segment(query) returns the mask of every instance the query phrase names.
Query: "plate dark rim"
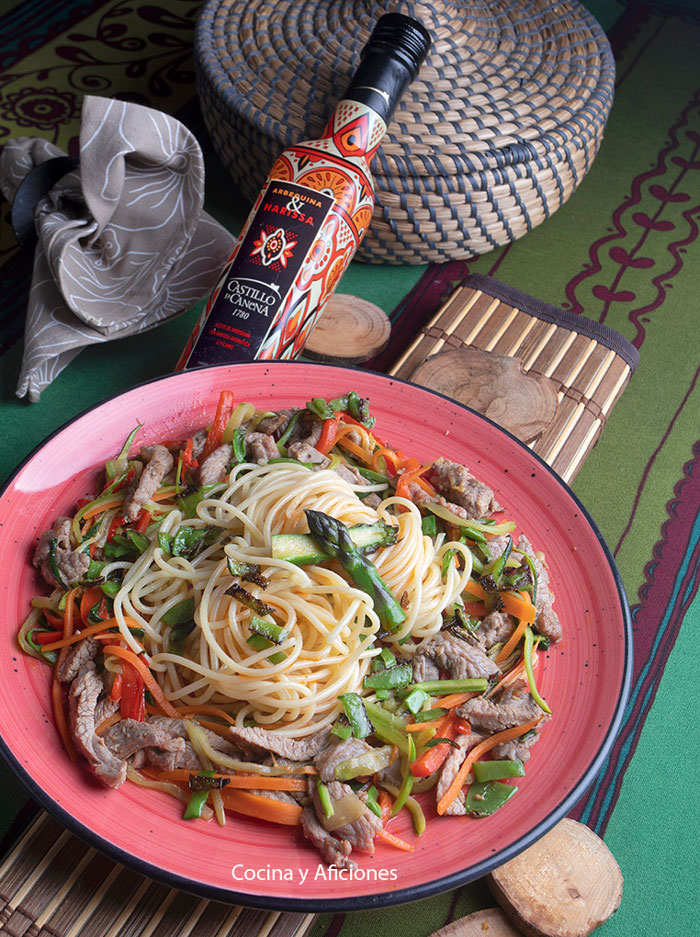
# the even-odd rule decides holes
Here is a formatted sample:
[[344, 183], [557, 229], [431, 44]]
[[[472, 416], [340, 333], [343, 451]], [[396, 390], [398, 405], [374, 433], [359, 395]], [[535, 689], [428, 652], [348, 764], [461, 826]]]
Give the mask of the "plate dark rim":
[[[573, 491], [546, 462], [512, 434], [485, 416], [441, 393], [420, 387], [425, 394], [439, 398], [477, 417], [507, 436], [532, 457], [572, 499], [595, 535], [607, 561], [617, 589], [623, 620], [625, 641], [623, 674], [614, 713], [606, 737], [583, 775], [570, 791], [540, 823], [513, 843], [482, 862], [446, 876], [437, 878], [418, 886], [358, 897], [337, 899], [284, 899], [225, 889], [180, 876], [138, 858], [99, 836], [52, 800], [34, 780], [12, 753], [0, 731], [0, 754], [36, 802], [72, 833], [110, 858], [149, 878], [176, 889], [217, 901], [260, 909], [306, 913], [339, 912], [380, 908], [421, 900], [469, 883], [485, 875], [516, 856], [539, 839], [570, 811], [594, 781], [613, 745], [621, 727], [630, 692], [632, 673], [632, 626], [629, 606], [619, 571], [607, 544], [588, 511]], [[178, 374], [166, 374], [144, 381], [86, 408], [53, 431], [26, 456], [0, 489], [0, 500], [15, 478], [52, 438], [91, 412], [123, 395], [167, 379], [177, 378]], [[369, 370], [360, 371], [339, 365], [305, 362], [261, 362], [238, 365], [220, 365], [205, 369], [212, 371], [257, 365], [261, 368], [296, 367], [347, 371], [355, 375], [370, 374], [392, 383], [419, 387], [406, 380]]]

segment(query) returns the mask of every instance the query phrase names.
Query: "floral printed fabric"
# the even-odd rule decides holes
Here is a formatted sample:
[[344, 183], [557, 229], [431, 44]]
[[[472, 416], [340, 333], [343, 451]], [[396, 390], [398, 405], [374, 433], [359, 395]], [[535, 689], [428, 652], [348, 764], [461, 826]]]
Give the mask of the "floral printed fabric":
[[[140, 105], [87, 95], [83, 100], [79, 169], [65, 175], [37, 205], [35, 215], [38, 236], [25, 331], [24, 356], [16, 395], [38, 400], [41, 392], [86, 345], [143, 331], [185, 310], [211, 291], [231, 252], [235, 239], [203, 210], [204, 172], [201, 150], [194, 136], [177, 120], [161, 112]], [[57, 146], [42, 140], [21, 138], [6, 143], [0, 161], [0, 188], [11, 201], [27, 173], [44, 160], [65, 155]]]

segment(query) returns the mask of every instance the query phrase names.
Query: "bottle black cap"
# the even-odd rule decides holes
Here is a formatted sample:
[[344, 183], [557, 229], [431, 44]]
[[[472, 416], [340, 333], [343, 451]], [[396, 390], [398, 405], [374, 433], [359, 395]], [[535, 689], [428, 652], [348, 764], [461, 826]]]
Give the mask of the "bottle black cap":
[[399, 59], [410, 71], [410, 81], [414, 80], [430, 48], [431, 42], [430, 34], [417, 20], [399, 13], [389, 13], [384, 15], [377, 21], [369, 40], [362, 53], [363, 57], [374, 51], [384, 51]]
[[419, 22], [412, 18], [399, 13], [390, 13], [382, 16], [377, 22], [367, 43], [363, 49], [359, 65], [344, 98], [364, 103], [373, 109], [388, 123], [401, 96], [410, 83], [415, 79], [431, 45], [430, 34]]

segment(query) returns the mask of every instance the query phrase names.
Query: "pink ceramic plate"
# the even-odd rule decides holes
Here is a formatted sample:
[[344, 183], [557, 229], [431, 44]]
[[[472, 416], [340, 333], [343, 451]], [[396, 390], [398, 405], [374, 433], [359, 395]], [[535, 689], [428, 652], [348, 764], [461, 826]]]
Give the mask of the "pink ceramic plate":
[[[78, 835], [124, 864], [169, 884], [213, 898], [257, 906], [308, 911], [378, 906], [421, 898], [475, 879], [530, 845], [570, 809], [597, 774], [618, 730], [629, 687], [631, 632], [626, 600], [612, 559], [585, 510], [559, 478], [523, 445], [482, 417], [444, 397], [381, 375], [327, 366], [298, 363], [255, 363], [181, 373], [140, 386], [91, 410], [60, 429], [19, 468], [0, 498], [0, 619], [3, 623], [0, 656], [0, 735], [5, 757], [38, 802]], [[73, 510], [76, 500], [93, 490], [96, 471], [116, 452], [137, 421], [145, 424], [141, 442], [181, 437], [210, 420], [223, 387], [261, 407], [301, 406], [312, 396], [333, 397], [353, 389], [370, 398], [379, 436], [423, 461], [444, 455], [466, 464], [494, 489], [498, 500], [538, 549], [546, 551], [566, 640], [549, 651], [538, 678], [554, 714], [532, 756], [516, 796], [490, 819], [438, 818], [430, 807], [426, 834], [415, 839], [407, 816], [393, 820], [392, 830], [416, 846], [411, 855], [381, 844], [372, 857], [359, 856], [359, 873], [351, 879], [328, 871], [297, 830], [231, 815], [226, 827], [180, 819], [181, 807], [165, 795], [125, 784], [118, 792], [95, 784], [83, 765], [71, 763], [62, 750], [50, 714], [48, 668], [17, 650], [15, 634], [28, 612], [30, 598], [40, 587], [30, 561], [38, 535], [59, 515]]]

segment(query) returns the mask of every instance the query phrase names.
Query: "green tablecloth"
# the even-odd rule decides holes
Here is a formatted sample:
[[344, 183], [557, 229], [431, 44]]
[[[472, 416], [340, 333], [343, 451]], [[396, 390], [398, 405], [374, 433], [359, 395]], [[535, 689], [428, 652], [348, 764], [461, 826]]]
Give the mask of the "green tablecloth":
[[[697, 718], [700, 696], [690, 670], [700, 621], [697, 593], [700, 562], [700, 340], [698, 330], [700, 183], [700, 28], [687, 5], [676, 15], [666, 3], [655, 9], [599, 0], [589, 5], [610, 33], [619, 66], [616, 100], [599, 157], [575, 196], [550, 220], [516, 244], [467, 264], [469, 272], [489, 273], [544, 300], [607, 323], [640, 348], [640, 366], [574, 485], [615, 553], [632, 606], [636, 642], [633, 690], [622, 733], [600, 778], [578, 807], [582, 819], [604, 836], [623, 869], [625, 888], [621, 910], [602, 928], [607, 937], [696, 932], [700, 868], [697, 838], [700, 810], [695, 771], [699, 740]], [[191, 66], [192, 31], [200, 3], [193, 0], [154, 4], [91, 0], [4, 0], [0, 10], [0, 145], [10, 136], [40, 135], [75, 153], [82, 93], [124, 96], [174, 114], [201, 133]], [[194, 310], [148, 334], [84, 351], [32, 406], [15, 398], [30, 261], [19, 255], [9, 225], [9, 205], [1, 203], [0, 262], [3, 301], [0, 322], [2, 365], [0, 479], [59, 424], [102, 398], [171, 369], [196, 318]], [[477, 884], [424, 902], [383, 911], [321, 917], [314, 932], [352, 937], [402, 932], [407, 937], [423, 937], [454, 917], [493, 903], [484, 885]], [[423, 273], [425, 268], [367, 267], [354, 264], [340, 289], [371, 299], [390, 312]], [[248, 209], [236, 199], [212, 156], [208, 158], [207, 208], [235, 231]], [[0, 771], [0, 833], [7, 830], [26, 796], [4, 767]]]

